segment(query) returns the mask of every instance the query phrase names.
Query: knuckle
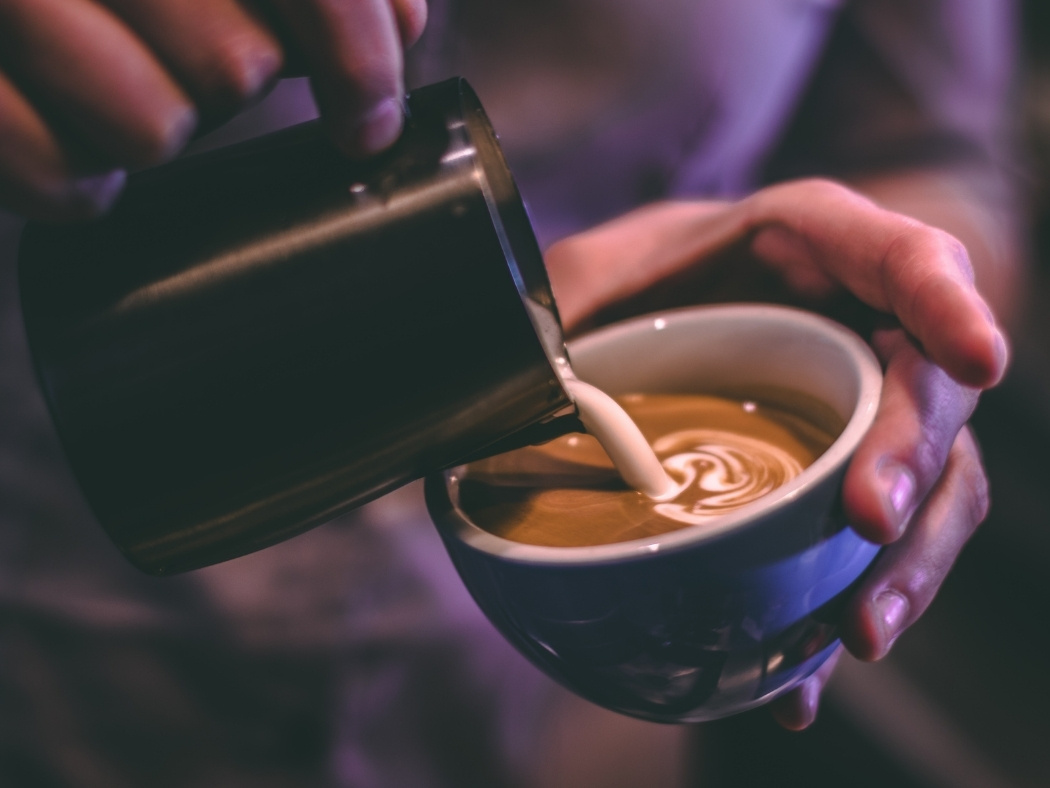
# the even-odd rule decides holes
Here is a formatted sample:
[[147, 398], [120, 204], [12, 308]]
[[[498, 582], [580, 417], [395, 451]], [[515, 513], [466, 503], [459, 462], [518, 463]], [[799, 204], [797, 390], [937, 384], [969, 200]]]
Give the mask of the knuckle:
[[929, 254], [939, 244], [938, 231], [914, 220], [902, 217], [903, 224], [890, 240], [886, 248], [885, 258], [891, 263], [897, 262], [898, 266], [890, 266], [899, 272], [916, 264]]
[[946, 231], [936, 228], [929, 228], [936, 236], [939, 242], [945, 250], [960, 259], [966, 259], [968, 255], [965, 245], [956, 237]]
[[947, 281], [955, 278], [953, 273], [945, 270], [944, 260], [952, 260], [958, 274], [972, 284], [973, 274], [965, 248], [955, 237], [946, 232], [905, 217], [901, 217], [902, 224], [886, 245], [883, 254], [884, 289], [888, 292], [910, 293], [910, 311], [915, 313], [921, 303], [933, 309], [938, 308]]
[[913, 222], [907, 233], [911, 241], [912, 258], [924, 258], [933, 261], [951, 260], [957, 268], [959, 273], [969, 280], [973, 280], [973, 271], [966, 246], [957, 238], [944, 230], [910, 220]]
[[960, 272], [971, 284], [974, 280], [974, 270], [969, 255], [968, 251], [964, 243], [954, 236], [946, 232], [938, 230], [941, 242], [943, 243], [945, 255], [954, 260]]
[[971, 279], [973, 274], [966, 247], [957, 238], [947, 232], [906, 217], [900, 217], [903, 224], [899, 231], [891, 240], [887, 248], [887, 258], [898, 262], [902, 268], [919, 265], [926, 265], [946, 259], [953, 260], [960, 273]]

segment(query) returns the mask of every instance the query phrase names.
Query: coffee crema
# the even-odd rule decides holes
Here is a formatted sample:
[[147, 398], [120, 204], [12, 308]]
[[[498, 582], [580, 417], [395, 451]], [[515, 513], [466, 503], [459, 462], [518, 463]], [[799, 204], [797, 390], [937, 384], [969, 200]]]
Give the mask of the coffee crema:
[[826, 405], [796, 392], [771, 391], [741, 398], [687, 394], [635, 394], [615, 398], [643, 433], [678, 490], [669, 500], [655, 501], [637, 491], [627, 488], [604, 450], [591, 435], [574, 434], [467, 465], [459, 484], [460, 507], [476, 525], [504, 538], [524, 543], [549, 546], [589, 546], [647, 538], [689, 526], [702, 525], [766, 495], [797, 476], [829, 447], [845, 425]]

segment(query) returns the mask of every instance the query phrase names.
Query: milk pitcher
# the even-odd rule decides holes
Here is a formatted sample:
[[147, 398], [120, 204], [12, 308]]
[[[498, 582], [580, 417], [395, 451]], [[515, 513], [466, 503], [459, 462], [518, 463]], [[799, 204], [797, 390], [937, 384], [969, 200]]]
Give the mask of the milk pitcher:
[[558, 375], [567, 355], [547, 275], [527, 214], [487, 117], [470, 86], [458, 78], [411, 92], [404, 135], [390, 151], [365, 163], [339, 156], [316, 121], [134, 175], [110, 216], [76, 227], [31, 223], [24, 231], [18, 263], [24, 318], [38, 377], [70, 463], [99, 522], [131, 563], [152, 574], [167, 574], [215, 563], [280, 541], [437, 469], [575, 429], [574, 407]]

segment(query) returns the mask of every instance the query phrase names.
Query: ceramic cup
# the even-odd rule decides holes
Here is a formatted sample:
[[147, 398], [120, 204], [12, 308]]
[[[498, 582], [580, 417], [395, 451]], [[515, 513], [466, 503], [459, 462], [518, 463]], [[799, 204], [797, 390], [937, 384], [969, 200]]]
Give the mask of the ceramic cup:
[[760, 386], [789, 387], [817, 398], [835, 410], [847, 425], [830, 448], [790, 483], [713, 523], [640, 540], [592, 547], [543, 547], [507, 541], [475, 526], [457, 503], [460, 466], [426, 478], [427, 505], [460, 576], [487, 617], [520, 651], [559, 682], [599, 705], [643, 719], [667, 722], [703, 721], [730, 715], [764, 703], [798, 685], [830, 656], [837, 644], [836, 622], [843, 598], [876, 556], [878, 547], [860, 538], [844, 520], [839, 491], [850, 457], [874, 419], [881, 387], [881, 368], [867, 344], [842, 326], [808, 312], [767, 305], [727, 305], [690, 308], [649, 315], [606, 327], [569, 343], [570, 360], [578, 377], [610, 393], [711, 392]]

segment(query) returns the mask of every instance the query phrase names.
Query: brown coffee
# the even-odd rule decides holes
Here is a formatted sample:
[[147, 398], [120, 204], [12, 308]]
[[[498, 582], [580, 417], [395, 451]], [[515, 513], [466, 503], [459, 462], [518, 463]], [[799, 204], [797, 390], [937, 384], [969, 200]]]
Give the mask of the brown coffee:
[[571, 434], [537, 447], [529, 447], [468, 465], [460, 483], [460, 505], [475, 524], [499, 536], [523, 543], [552, 546], [581, 546], [605, 544], [650, 537], [692, 525], [700, 525], [762, 497], [799, 474], [829, 447], [844, 425], [832, 409], [810, 397], [793, 392], [765, 391], [738, 398], [702, 395], [633, 394], [615, 398], [641, 430], [680, 491], [672, 500], [657, 502], [625, 486], [602, 447], [589, 435]]

